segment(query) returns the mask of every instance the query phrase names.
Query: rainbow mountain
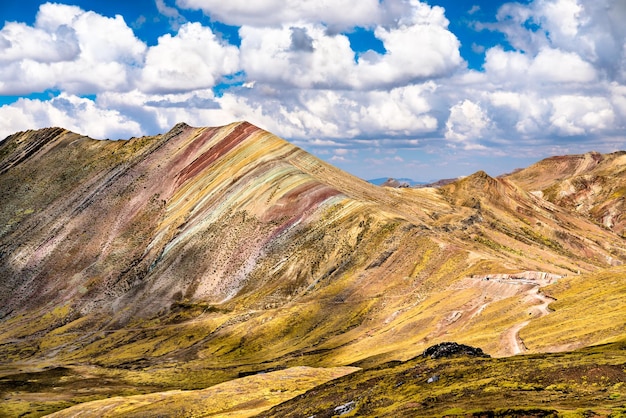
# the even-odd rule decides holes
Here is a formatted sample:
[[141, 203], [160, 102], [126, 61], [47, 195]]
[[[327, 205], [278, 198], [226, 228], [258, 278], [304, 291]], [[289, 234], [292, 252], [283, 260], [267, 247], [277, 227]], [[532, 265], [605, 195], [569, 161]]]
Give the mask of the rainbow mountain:
[[[119, 141], [97, 141], [57, 127], [17, 133], [0, 142], [0, 345], [5, 354], [0, 362], [0, 374], [7, 415], [39, 416], [56, 411], [58, 417], [81, 413], [141, 416], [160, 414], [183, 417], [185, 408], [202, 408], [191, 414], [211, 416], [237, 412], [241, 417], [262, 413], [309, 390], [320, 390], [338, 379], [355, 379], [395, 363], [409, 364], [434, 344], [451, 341], [479, 347], [496, 359], [515, 359], [617, 343], [626, 337], [623, 320], [626, 285], [623, 197], [626, 152], [552, 158], [507, 176], [494, 179], [482, 171], [439, 188], [395, 188], [375, 186], [327, 164], [286, 141], [245, 121], [221, 127], [196, 128], [180, 123], [164, 135]], [[308, 416], [345, 405], [344, 414], [366, 415], [365, 401], [356, 398], [337, 405], [320, 403], [320, 410], [306, 409]], [[620, 408], [626, 389], [615, 382], [605, 408]], [[212, 406], [198, 400], [229, 393]], [[370, 413], [398, 417], [394, 408]], [[276, 389], [261, 396], [261, 386]], [[246, 390], [228, 392], [229, 384]], [[576, 408], [565, 400], [563, 411]]]

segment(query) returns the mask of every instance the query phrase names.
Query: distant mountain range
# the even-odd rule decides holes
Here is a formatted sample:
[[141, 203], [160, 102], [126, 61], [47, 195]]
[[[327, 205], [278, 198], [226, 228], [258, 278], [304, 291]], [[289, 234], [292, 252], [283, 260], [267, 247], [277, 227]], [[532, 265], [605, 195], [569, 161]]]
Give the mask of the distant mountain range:
[[537, 416], [623, 414], [626, 397], [626, 266], [626, 152], [553, 157], [496, 179], [482, 171], [432, 187], [380, 187], [350, 175], [248, 122], [200, 128], [179, 124], [166, 134], [120, 141], [97, 141], [57, 127], [16, 133], [0, 143], [0, 416], [235, 416]]
[[[415, 181], [411, 179], [407, 178], [398, 178], [398, 179], [387, 177], [383, 178], [379, 178], [368, 180], [368, 182], [380, 186], [386, 183], [395, 182], [400, 185], [407, 185], [410, 187], [414, 187], [420, 185], [424, 185], [428, 182], [423, 182]], [[397, 187], [399, 186], [394, 186]]]

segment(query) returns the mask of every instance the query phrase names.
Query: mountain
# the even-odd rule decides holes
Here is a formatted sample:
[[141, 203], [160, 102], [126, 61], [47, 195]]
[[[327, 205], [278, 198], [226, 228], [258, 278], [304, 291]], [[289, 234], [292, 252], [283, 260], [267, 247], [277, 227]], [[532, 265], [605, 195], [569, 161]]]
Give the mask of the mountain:
[[367, 182], [380, 186], [395, 187], [412, 187], [422, 185], [426, 183], [413, 180], [409, 178], [399, 178], [397, 179], [393, 178], [386, 177], [382, 178], [371, 179]]
[[[119, 141], [98, 141], [58, 128], [15, 133], [0, 144], [0, 341], [4, 355], [0, 362], [0, 386], [7, 415], [39, 416], [75, 405], [99, 415], [115, 406], [120, 414], [143, 416], [205, 405], [200, 399], [229, 392], [222, 410], [255, 415], [338, 376], [380, 370], [393, 374], [388, 361], [411, 362], [431, 345], [450, 340], [482, 348], [494, 357], [579, 349], [624, 338], [623, 322], [625, 239], [618, 231], [564, 202], [544, 198], [552, 184], [569, 181], [582, 173], [568, 168], [561, 176], [532, 182], [542, 168], [497, 179], [480, 172], [438, 188], [381, 188], [339, 170], [274, 135], [242, 121], [222, 127], [196, 128], [180, 123], [164, 135]], [[614, 205], [613, 195], [624, 186], [618, 161], [593, 172], [609, 179], [612, 192], [595, 191], [593, 208]], [[261, 397], [258, 386], [276, 389]], [[181, 396], [171, 390], [194, 390]], [[621, 397], [624, 387], [610, 389]]]
[[626, 151], [603, 155], [596, 152], [579, 155], [554, 157], [543, 160], [527, 168], [509, 176], [512, 180], [541, 197], [553, 203], [579, 213], [615, 232], [623, 235], [626, 230], [626, 219], [624, 215], [626, 208]]

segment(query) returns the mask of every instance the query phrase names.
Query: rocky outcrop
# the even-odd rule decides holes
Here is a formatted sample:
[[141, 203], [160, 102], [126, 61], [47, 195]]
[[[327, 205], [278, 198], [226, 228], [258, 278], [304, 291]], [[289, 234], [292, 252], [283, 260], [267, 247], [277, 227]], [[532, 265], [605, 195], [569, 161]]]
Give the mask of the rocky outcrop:
[[602, 154], [595, 152], [578, 155], [551, 157], [508, 176], [508, 178], [526, 189], [556, 205], [578, 213], [591, 219], [608, 229], [623, 235], [626, 230], [626, 177], [626, 152], [622, 151], [609, 154]]
[[447, 358], [457, 356], [483, 357], [487, 358], [490, 357], [488, 354], [484, 353], [482, 349], [454, 342], [443, 342], [429, 347], [423, 352], [422, 356], [432, 358], [430, 359]]

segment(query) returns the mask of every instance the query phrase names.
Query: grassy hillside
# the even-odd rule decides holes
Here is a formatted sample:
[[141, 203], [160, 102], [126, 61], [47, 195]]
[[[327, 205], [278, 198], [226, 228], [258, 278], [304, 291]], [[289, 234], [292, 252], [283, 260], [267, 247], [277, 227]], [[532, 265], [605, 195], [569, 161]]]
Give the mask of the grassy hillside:
[[594, 344], [614, 341], [626, 335], [626, 267], [622, 266], [595, 273], [570, 277], [541, 290], [555, 300], [549, 306], [552, 312], [548, 315], [531, 322], [520, 334], [526, 345], [534, 351], [558, 351], [583, 347]]
[[594, 347], [571, 353], [526, 355], [499, 359], [461, 356], [435, 359], [420, 357], [404, 362], [394, 362], [348, 375], [315, 388], [258, 416], [262, 417], [345, 416], [391, 417], [406, 416], [420, 417], [443, 416], [549, 417], [626, 416], [626, 340], [616, 343]]

